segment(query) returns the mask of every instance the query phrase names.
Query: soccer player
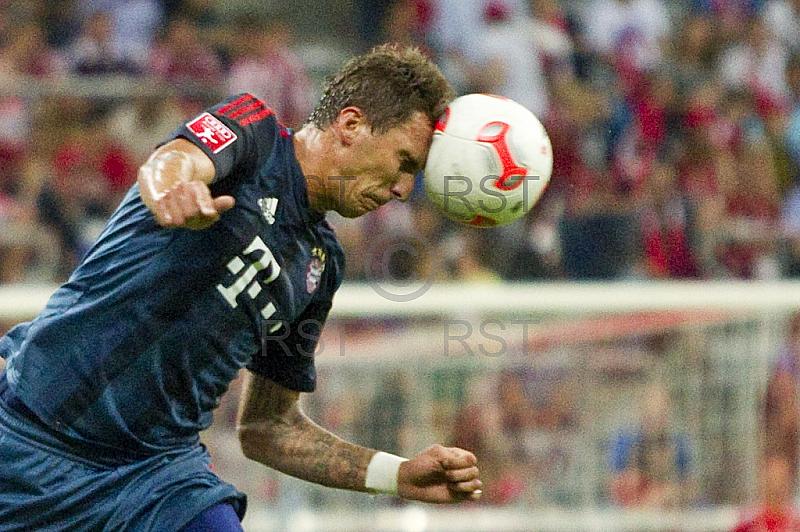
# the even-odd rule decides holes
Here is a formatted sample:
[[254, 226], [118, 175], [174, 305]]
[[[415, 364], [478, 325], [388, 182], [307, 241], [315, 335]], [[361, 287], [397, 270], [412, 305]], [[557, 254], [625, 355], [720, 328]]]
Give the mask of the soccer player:
[[296, 132], [283, 127], [267, 104], [248, 94], [234, 96], [180, 126], [141, 166], [138, 179], [89, 253], [36, 319], [13, 328], [0, 342], [6, 366], [0, 378], [0, 530], [242, 531], [245, 496], [210, 472], [208, 455], [199, 441], [199, 432], [211, 424], [213, 410], [240, 368], [248, 368], [239, 419], [239, 438], [245, 456], [288, 474], [323, 485], [437, 503], [478, 499], [482, 486], [475, 456], [466, 450], [433, 445], [410, 460], [348, 443], [313, 423], [298, 406], [299, 395], [315, 389], [314, 348], [342, 276], [343, 252], [324, 216], [327, 210], [355, 218], [393, 200], [406, 201], [425, 162], [435, 121], [454, 94], [438, 69], [416, 50], [382, 46], [352, 60], [326, 84], [322, 98], [306, 125]]

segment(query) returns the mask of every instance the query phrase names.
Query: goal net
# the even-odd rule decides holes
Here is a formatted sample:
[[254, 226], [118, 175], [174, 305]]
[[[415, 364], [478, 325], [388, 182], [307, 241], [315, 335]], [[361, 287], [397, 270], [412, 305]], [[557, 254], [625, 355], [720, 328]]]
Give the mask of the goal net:
[[[470, 532], [553, 531], [729, 531], [758, 499], [758, 466], [763, 444], [762, 401], [769, 373], [787, 340], [789, 323], [800, 309], [800, 284], [790, 282], [636, 283], [433, 285], [406, 298], [369, 284], [342, 287], [316, 354], [319, 390], [302, 398], [306, 412], [323, 426], [352, 441], [410, 457], [432, 443], [465, 446], [478, 454], [487, 490], [482, 501], [453, 507], [423, 505], [318, 487], [269, 470], [242, 457], [234, 431], [239, 384], [236, 380], [217, 411], [214, 427], [202, 436], [212, 455], [215, 471], [250, 496], [246, 531], [466, 531]], [[48, 288], [0, 288], [0, 323], [10, 324], [32, 316], [47, 297]], [[645, 437], [653, 424], [660, 439]]]

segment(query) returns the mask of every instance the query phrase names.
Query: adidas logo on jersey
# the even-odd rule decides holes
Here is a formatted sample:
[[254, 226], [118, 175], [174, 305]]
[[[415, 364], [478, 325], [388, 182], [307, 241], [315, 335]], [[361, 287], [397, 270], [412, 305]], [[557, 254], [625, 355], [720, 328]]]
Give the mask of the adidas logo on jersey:
[[278, 203], [278, 199], [269, 197], [257, 200], [257, 203], [260, 208], [265, 219], [269, 225], [274, 224], [275, 220], [275, 215]]

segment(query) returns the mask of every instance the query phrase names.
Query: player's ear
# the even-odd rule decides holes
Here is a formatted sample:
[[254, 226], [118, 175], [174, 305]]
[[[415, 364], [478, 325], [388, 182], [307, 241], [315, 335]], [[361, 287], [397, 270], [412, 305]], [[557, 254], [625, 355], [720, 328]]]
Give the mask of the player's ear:
[[353, 106], [348, 106], [340, 111], [336, 121], [334, 123], [334, 127], [343, 145], [351, 145], [355, 139], [362, 134], [367, 125], [365, 116], [363, 112], [360, 108]]

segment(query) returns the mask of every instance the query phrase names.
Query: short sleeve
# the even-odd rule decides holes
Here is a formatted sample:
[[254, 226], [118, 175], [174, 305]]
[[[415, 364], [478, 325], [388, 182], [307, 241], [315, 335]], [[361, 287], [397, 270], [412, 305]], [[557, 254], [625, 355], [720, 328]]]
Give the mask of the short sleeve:
[[223, 180], [240, 170], [257, 168], [268, 159], [272, 151], [279, 127], [274, 111], [263, 102], [251, 94], [245, 93], [230, 98], [204, 111], [176, 129], [167, 140], [178, 138], [185, 138], [202, 149], [214, 163], [216, 170], [215, 182]]
[[268, 378], [286, 388], [301, 392], [313, 392], [316, 386], [316, 374], [314, 356], [319, 339], [331, 307], [331, 301], [313, 300], [294, 323], [281, 327], [275, 335], [265, 334], [262, 338], [262, 349], [250, 362], [247, 369], [263, 377]]

